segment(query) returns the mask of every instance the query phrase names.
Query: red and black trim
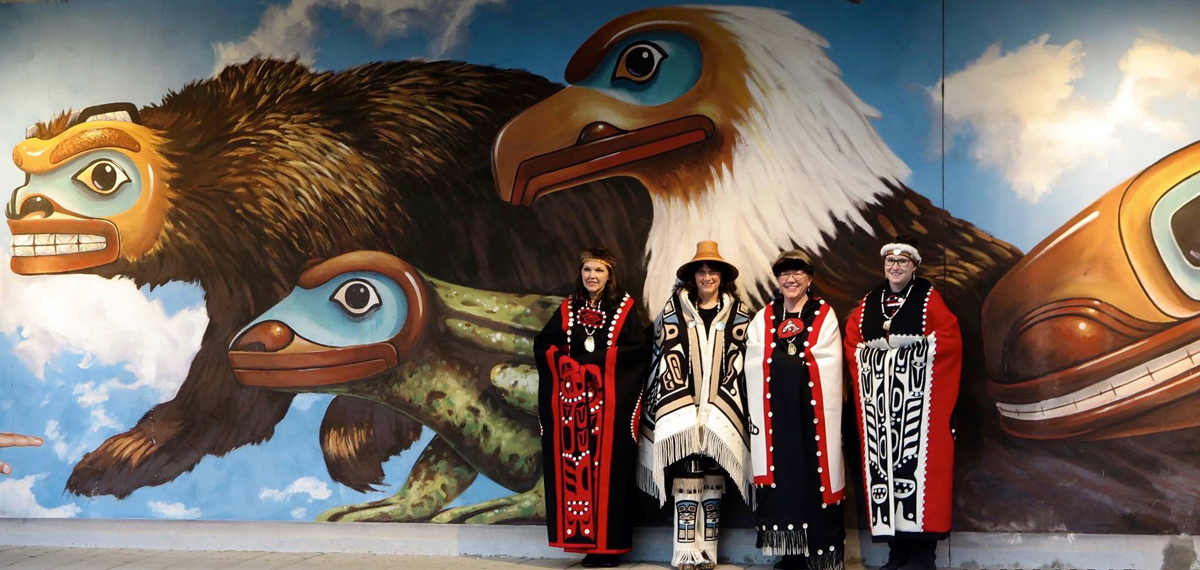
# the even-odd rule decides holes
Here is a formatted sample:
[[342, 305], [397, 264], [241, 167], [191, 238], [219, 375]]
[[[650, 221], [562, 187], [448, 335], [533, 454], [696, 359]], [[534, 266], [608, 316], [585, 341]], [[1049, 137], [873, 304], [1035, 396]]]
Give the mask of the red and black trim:
[[762, 427], [766, 452], [766, 474], [754, 476], [754, 484], [763, 486], [775, 484], [773, 468], [774, 462], [773, 436], [770, 385], [771, 377], [770, 366], [772, 362], [772, 354], [775, 343], [775, 335], [776, 329], [774, 303], [770, 303], [764, 309], [764, 317], [763, 321], [764, 331], [764, 355], [762, 363], [763, 371], [763, 410]]
[[[822, 499], [825, 504], [835, 504], [845, 498], [845, 486], [835, 492], [831, 481], [828, 442], [827, 434], [829, 427], [825, 414], [823, 388], [820, 370], [811, 348], [817, 343], [823, 323], [831, 312], [829, 305], [822, 300], [807, 332], [808, 332], [804, 345], [805, 360], [813, 397], [814, 414], [818, 424], [816, 431], [819, 435], [818, 443], [818, 462], [822, 487]], [[840, 425], [833, 428], [840, 429]]]

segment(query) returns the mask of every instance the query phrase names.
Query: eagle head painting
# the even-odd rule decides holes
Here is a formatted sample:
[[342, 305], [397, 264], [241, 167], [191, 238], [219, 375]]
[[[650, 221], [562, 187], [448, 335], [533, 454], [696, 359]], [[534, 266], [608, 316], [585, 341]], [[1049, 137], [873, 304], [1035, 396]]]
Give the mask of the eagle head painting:
[[911, 171], [882, 140], [870, 122], [880, 115], [848, 87], [826, 53], [827, 41], [780, 12], [759, 7], [661, 7], [623, 15], [600, 27], [572, 56], [564, 73], [570, 86], [520, 114], [499, 133], [492, 154], [500, 197], [517, 204], [530, 205], [547, 196], [592, 181], [621, 176], [635, 177], [646, 187], [654, 208], [646, 250], [645, 301], [654, 310], [663, 304], [674, 283], [675, 268], [690, 258], [695, 243], [709, 238], [720, 243], [723, 254], [741, 270], [740, 282], [749, 300], [760, 306], [774, 289], [769, 263], [780, 251], [797, 247], [819, 255], [823, 294], [844, 315], [879, 279], [877, 252], [879, 242], [905, 232], [934, 243], [943, 231], [950, 237], [946, 252], [934, 252], [924, 266], [952, 289], [950, 297], [977, 314], [982, 297], [974, 289], [994, 282], [1020, 253], [1016, 249], [951, 216], [903, 184]]

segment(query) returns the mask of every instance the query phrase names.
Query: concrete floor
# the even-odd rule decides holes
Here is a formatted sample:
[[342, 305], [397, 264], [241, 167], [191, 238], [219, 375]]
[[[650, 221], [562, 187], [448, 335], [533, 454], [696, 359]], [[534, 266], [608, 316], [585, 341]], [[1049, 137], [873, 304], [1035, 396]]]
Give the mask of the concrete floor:
[[[394, 569], [403, 570], [496, 570], [581, 568], [576, 561], [566, 560], [456, 557], [394, 556], [383, 555], [214, 551], [184, 551], [0, 546], [0, 570], [155, 570], [178, 569], [211, 570], [223, 569], [240, 570], [323, 570], [327, 569], [370, 570]], [[643, 570], [668, 570], [670, 565], [647, 563], [626, 563], [621, 568]], [[739, 566], [719, 565], [718, 570], [769, 570], [771, 565]]]

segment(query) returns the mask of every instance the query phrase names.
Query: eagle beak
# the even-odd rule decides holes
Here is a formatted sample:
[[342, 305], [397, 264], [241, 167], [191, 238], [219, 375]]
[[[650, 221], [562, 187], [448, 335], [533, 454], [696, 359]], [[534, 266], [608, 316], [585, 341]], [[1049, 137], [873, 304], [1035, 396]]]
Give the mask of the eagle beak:
[[297, 389], [336, 385], [372, 377], [385, 372], [398, 365], [399, 357], [395, 347], [387, 342], [340, 348], [323, 346], [299, 336], [284, 322], [269, 320], [255, 324], [241, 333], [232, 343], [229, 352], [230, 363], [239, 382], [249, 386], [279, 389]]
[[701, 115], [662, 117], [659, 109], [625, 104], [591, 88], [568, 87], [553, 96], [519, 114], [500, 131], [493, 146], [493, 169], [499, 195], [509, 203], [530, 206], [543, 195], [625, 173], [625, 167], [643, 160], [702, 142], [713, 137], [715, 130], [713, 121]]
[[1004, 429], [1016, 436], [1038, 439], [1082, 438], [1101, 439], [1170, 431], [1200, 425], [1200, 313], [1200, 268], [1188, 264], [1189, 244], [1190, 229], [1200, 223], [1200, 184], [1186, 181], [1200, 169], [1200, 143], [1168, 156], [1130, 180], [1114, 188], [1029, 252], [993, 289], [983, 307], [984, 348], [989, 373], [988, 392], [996, 402]]

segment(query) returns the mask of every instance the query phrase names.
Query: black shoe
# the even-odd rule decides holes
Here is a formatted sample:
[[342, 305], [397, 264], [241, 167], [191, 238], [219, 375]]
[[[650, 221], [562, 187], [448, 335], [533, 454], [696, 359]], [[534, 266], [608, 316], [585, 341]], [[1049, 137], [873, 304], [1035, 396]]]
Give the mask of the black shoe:
[[620, 563], [620, 559], [619, 555], [613, 554], [587, 554], [581, 562], [581, 566], [588, 568], [610, 568], [617, 567]]
[[914, 555], [907, 563], [900, 567], [900, 570], [936, 570], [936, 555], [931, 553], [932, 554], [924, 554]]
[[886, 563], [879, 570], [898, 570], [908, 564], [911, 556], [911, 552], [908, 544], [901, 540], [897, 540], [890, 543], [889, 557]]
[[774, 565], [774, 570], [805, 570], [807, 566], [806, 556], [802, 555], [784, 555], [781, 560]]
[[936, 541], [921, 541], [912, 546], [907, 563], [901, 566], [900, 570], [936, 570]]

